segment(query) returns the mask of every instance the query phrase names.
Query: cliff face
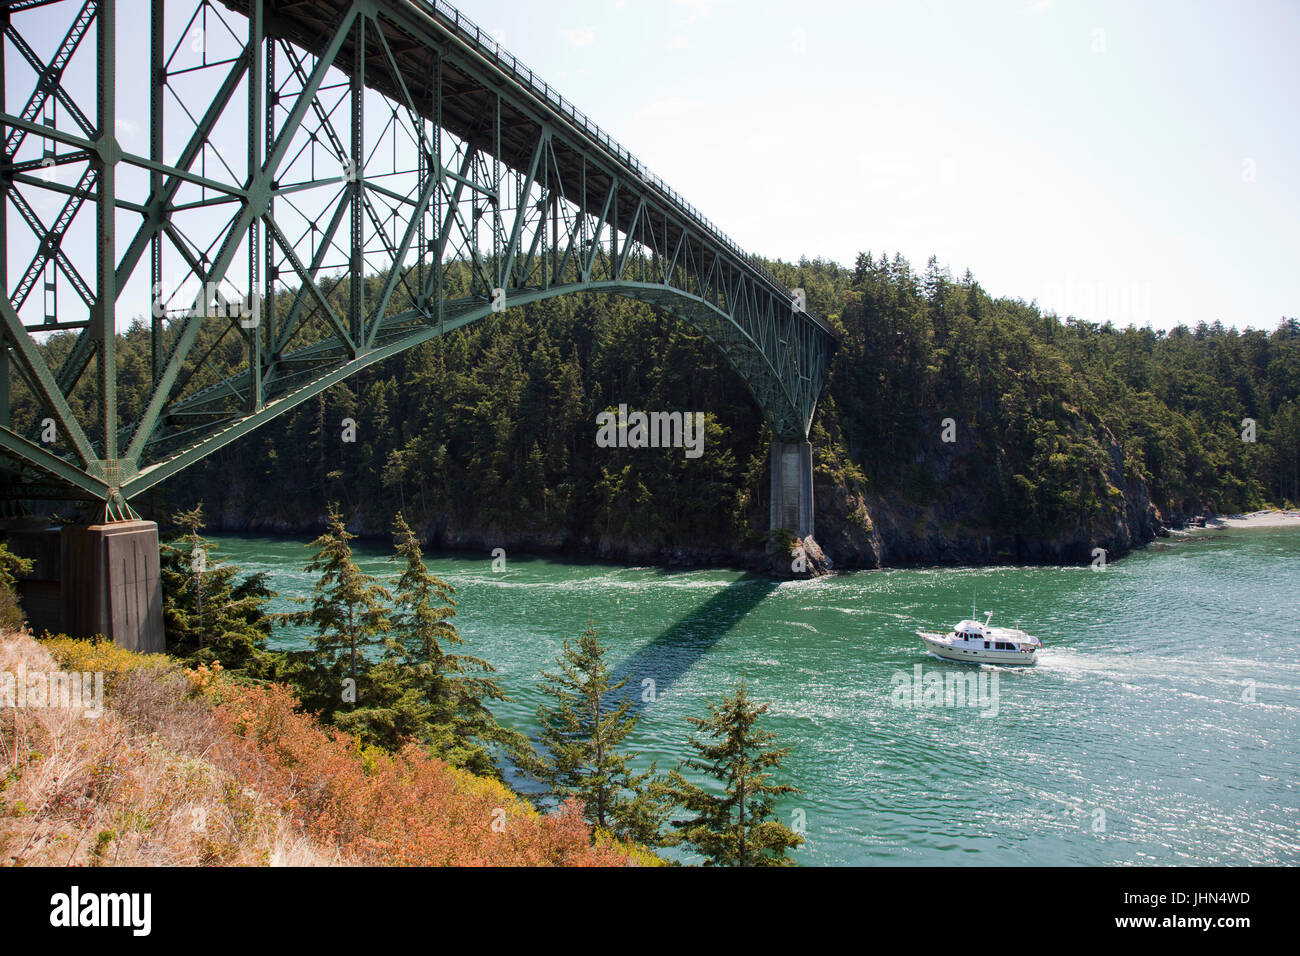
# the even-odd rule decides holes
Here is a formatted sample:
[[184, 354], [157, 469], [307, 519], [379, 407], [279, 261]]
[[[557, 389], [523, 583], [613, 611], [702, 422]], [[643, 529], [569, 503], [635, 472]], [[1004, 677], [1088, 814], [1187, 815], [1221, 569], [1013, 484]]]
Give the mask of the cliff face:
[[[780, 577], [815, 575], [831, 568], [844, 570], [906, 565], [1035, 564], [1089, 564], [1100, 547], [1111, 561], [1153, 540], [1163, 523], [1144, 479], [1105, 424], [1076, 415], [1069, 422], [1069, 437], [1093, 450], [1089, 468], [1065, 473], [1080, 513], [1038, 520], [1038, 531], [1027, 516], [1042, 514], [1021, 501], [994, 500], [999, 484], [989, 480], [993, 453], [977, 443], [972, 429], [946, 445], [937, 434], [914, 454], [892, 488], [872, 486], [858, 464], [872, 452], [859, 449], [853, 459], [839, 440], [824, 435], [814, 457], [815, 541], [804, 541], [802, 553], [789, 554], [790, 543], [768, 541], [765, 497], [755, 494], [748, 506], [749, 534], [669, 533], [636, 520], [622, 522], [623, 531], [593, 529], [592, 515], [560, 509], [508, 523], [490, 520], [486, 508], [455, 512], [431, 494], [427, 500], [405, 500], [406, 515], [430, 550], [476, 552], [487, 556], [498, 547], [510, 554], [564, 554], [617, 562], [672, 567], [727, 566], [745, 568]], [[231, 533], [312, 534], [323, 530], [325, 491], [272, 498], [237, 482], [220, 499], [207, 502], [215, 531]], [[392, 504], [357, 494], [339, 501], [352, 533], [378, 541], [389, 540]], [[767, 478], [750, 477], [762, 490]]]
[[[457, 520], [444, 512], [425, 517], [419, 524], [422, 544], [431, 552], [479, 552], [487, 559], [499, 547], [509, 555], [523, 554], [580, 556], [618, 563], [674, 568], [721, 567], [742, 568], [781, 578], [808, 576], [794, 569], [795, 559], [737, 542], [688, 541], [667, 545], [642, 537], [622, 538], [615, 536], [578, 534], [562, 527], [538, 528], [503, 527], [472, 521]], [[270, 516], [248, 508], [234, 489], [207, 525], [210, 533], [260, 534], [306, 536], [320, 533], [324, 528], [324, 516], [301, 511]], [[390, 517], [378, 516], [359, 507], [348, 510], [347, 530], [366, 540], [388, 541]], [[831, 561], [811, 537], [805, 545], [808, 573], [814, 576], [831, 570]]]
[[[1080, 520], [1050, 536], [1008, 532], [987, 517], [991, 503], [948, 474], [942, 456], [924, 463], [940, 489], [927, 501], [916, 501], [899, 492], [871, 493], [858, 483], [837, 483], [819, 468], [815, 488], [817, 518], [816, 541], [805, 544], [810, 574], [829, 568], [844, 570], [906, 565], [1033, 564], [1087, 564], [1094, 559], [1093, 549], [1102, 548], [1110, 561], [1152, 541], [1163, 523], [1143, 478], [1126, 471], [1123, 450], [1111, 438], [1106, 482], [1112, 490], [1108, 505], [1088, 520]], [[782, 577], [798, 576], [781, 550], [770, 555], [759, 544], [714, 540], [681, 541], [667, 546], [647, 536], [624, 537], [573, 533], [563, 518], [543, 527], [498, 527], [436, 511], [418, 516], [422, 539], [431, 550], [491, 553], [495, 547], [522, 554], [564, 554], [617, 562], [672, 567], [730, 566], [750, 569]], [[314, 534], [323, 528], [323, 518], [306, 501], [287, 502], [276, 515], [249, 508], [243, 489], [233, 485], [213, 512], [213, 531], [229, 533]], [[347, 508], [349, 530], [365, 538], [387, 540], [391, 516], [374, 514], [361, 501]]]
[[962, 481], [960, 469], [953, 466], [954, 456], [934, 448], [919, 456], [917, 462], [939, 490], [922, 502], [898, 492], [870, 493], [859, 487], [848, 488], [822, 482], [817, 485], [818, 537], [835, 566], [844, 569], [905, 565], [986, 564], [1009, 563], [1040, 564], [1082, 564], [1094, 561], [1094, 549], [1102, 548], [1110, 561], [1152, 541], [1163, 524], [1161, 514], [1151, 501], [1146, 480], [1126, 469], [1124, 452], [1115, 438], [1103, 429], [1109, 463], [1103, 481], [1110, 491], [1108, 504], [1087, 520], [1079, 520], [1047, 536], [1008, 531], [989, 517], [991, 502]]
[[885, 542], [874, 517], [878, 510], [873, 510], [871, 499], [857, 481], [849, 484], [832, 481], [823, 471], [817, 470], [814, 483], [815, 533], [818, 541], [834, 567], [842, 570], [879, 568], [885, 565]]
[[[945, 496], [944, 500], [923, 505], [909, 502], [898, 496], [868, 496], [868, 506], [882, 546], [875, 556], [876, 566], [922, 564], [926, 565], [1015, 563], [1020, 564], [1082, 564], [1092, 562], [1095, 548], [1105, 549], [1109, 561], [1153, 540], [1160, 525], [1159, 514], [1149, 502], [1145, 482], [1135, 478], [1124, 485], [1123, 498], [1110, 519], [1100, 517], [1090, 523], [1080, 522], [1050, 538], [1006, 532], [993, 526], [973, 524], [968, 521], [970, 502], [960, 493]], [[865, 561], [869, 563], [874, 555], [866, 554]]]

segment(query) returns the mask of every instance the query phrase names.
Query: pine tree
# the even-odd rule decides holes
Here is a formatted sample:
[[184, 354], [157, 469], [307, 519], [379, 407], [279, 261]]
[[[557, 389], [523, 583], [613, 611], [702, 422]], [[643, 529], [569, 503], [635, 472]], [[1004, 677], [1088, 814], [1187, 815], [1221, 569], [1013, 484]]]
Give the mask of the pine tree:
[[356, 565], [349, 542], [357, 536], [347, 532], [337, 506], [330, 505], [325, 532], [308, 546], [317, 550], [305, 570], [318, 574], [309, 610], [288, 615], [287, 621], [313, 626], [311, 663], [315, 673], [317, 698], [314, 702], [329, 718], [343, 698], [335, 692], [345, 672], [351, 678], [357, 697], [346, 701], [354, 705], [363, 695], [358, 683], [358, 659], [366, 647], [382, 643], [382, 636], [389, 626], [388, 613], [389, 591]]
[[276, 666], [279, 656], [264, 651], [271, 624], [265, 606], [275, 594], [267, 588], [265, 573], [254, 574], [237, 581], [242, 569], [219, 558], [216, 543], [202, 536], [202, 501], [193, 508], [176, 512], [170, 519], [179, 532], [176, 538], [160, 546], [166, 640], [172, 652], [203, 661], [217, 661], [230, 670], [253, 668], [261, 677]]
[[417, 538], [400, 513], [394, 518], [395, 559], [406, 562], [395, 586], [393, 612], [383, 658], [367, 673], [368, 704], [339, 722], [368, 741], [392, 748], [405, 739], [419, 739], [443, 760], [481, 775], [501, 776], [490, 747], [500, 745], [513, 753], [528, 749], [524, 737], [499, 725], [486, 702], [509, 700], [491, 674], [494, 668], [479, 657], [448, 652], [464, 642], [450, 619], [455, 615], [454, 588], [426, 568]]
[[925, 299], [932, 304], [936, 301], [943, 289], [944, 283], [944, 277], [936, 256], [932, 254], [928, 259], [924, 275], [922, 288]]
[[622, 749], [624, 742], [639, 720], [631, 713], [632, 701], [626, 696], [615, 706], [610, 699], [626, 685], [628, 678], [614, 682], [604, 658], [607, 648], [598, 642], [598, 631], [591, 622], [575, 644], [566, 639], [558, 661], [558, 673], [544, 673], [542, 689], [555, 703], [539, 707], [540, 740], [546, 753], [532, 762], [531, 771], [548, 785], [552, 795], [561, 800], [576, 797], [584, 803], [586, 820], [594, 827], [645, 845], [657, 845], [670, 807], [655, 784], [656, 766], [638, 775], [629, 768], [640, 752]]
[[704, 855], [707, 865], [752, 866], [792, 865], [785, 853], [803, 844], [803, 838], [775, 818], [775, 798], [801, 792], [796, 787], [770, 782], [790, 749], [771, 746], [776, 736], [756, 726], [769, 706], [752, 701], [742, 680], [733, 695], [726, 696], [720, 705], [710, 704], [707, 718], [687, 718], [706, 739], [691, 737], [690, 744], [698, 755], [682, 765], [703, 773], [722, 784], [721, 795], [687, 781], [680, 768], [671, 775], [668, 787], [674, 800], [693, 816], [673, 823], [683, 840]]

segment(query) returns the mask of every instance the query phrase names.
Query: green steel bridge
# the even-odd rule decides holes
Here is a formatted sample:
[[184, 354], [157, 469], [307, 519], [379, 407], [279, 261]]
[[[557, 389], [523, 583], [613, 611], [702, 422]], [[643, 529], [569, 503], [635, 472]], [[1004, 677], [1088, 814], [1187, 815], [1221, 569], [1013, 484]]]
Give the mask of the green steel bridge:
[[[611, 293], [646, 302], [693, 325], [721, 351], [749, 389], [773, 432], [773, 525], [812, 534], [811, 459], [806, 439], [837, 337], [831, 326], [659, 178], [499, 44], [443, 0], [137, 0], [0, 0], [0, 268], [5, 347], [0, 360], [0, 499], [80, 498], [103, 502], [104, 524], [133, 521], [133, 497], [361, 369], [502, 309], [572, 293]], [[142, 318], [151, 341], [149, 368], [125, 368], [117, 353], [117, 336], [132, 318]], [[123, 415], [117, 397], [125, 375], [147, 398]]]

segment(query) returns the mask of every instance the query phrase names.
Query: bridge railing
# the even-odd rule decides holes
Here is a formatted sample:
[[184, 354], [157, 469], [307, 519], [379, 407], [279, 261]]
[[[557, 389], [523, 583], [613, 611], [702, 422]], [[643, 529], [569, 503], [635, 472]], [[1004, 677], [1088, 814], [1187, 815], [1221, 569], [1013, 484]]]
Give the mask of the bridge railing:
[[789, 295], [786, 286], [761, 264], [758, 256], [745, 251], [632, 154], [503, 47], [488, 33], [444, 0], [413, 0], [418, 5], [430, 8], [460, 37], [492, 60], [513, 78], [574, 123], [636, 173], [644, 183], [655, 189], [705, 231], [716, 241], [742, 260], [779, 290]]

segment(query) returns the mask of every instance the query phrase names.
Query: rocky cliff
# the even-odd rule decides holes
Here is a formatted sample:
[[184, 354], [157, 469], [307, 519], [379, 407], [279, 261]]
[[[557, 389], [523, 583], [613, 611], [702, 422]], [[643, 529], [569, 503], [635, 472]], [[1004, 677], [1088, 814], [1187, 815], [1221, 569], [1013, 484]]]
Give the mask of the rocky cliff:
[[[437, 511], [413, 515], [425, 545], [432, 550], [491, 553], [497, 547], [509, 553], [573, 555], [623, 563], [676, 567], [732, 566], [786, 578], [842, 570], [908, 565], [956, 565], [1013, 563], [1084, 564], [1094, 560], [1094, 549], [1102, 548], [1111, 561], [1153, 540], [1164, 522], [1150, 499], [1146, 481], [1126, 467], [1123, 450], [1111, 437], [1108, 448], [1110, 465], [1104, 481], [1111, 494], [1107, 507], [1048, 536], [1008, 531], [989, 519], [990, 503], [965, 485], [940, 453], [922, 462], [934, 478], [937, 491], [924, 502], [897, 491], [872, 493], [858, 481], [835, 480], [829, 469], [818, 466], [815, 483], [817, 519], [816, 539], [798, 543], [803, 553], [786, 554], [797, 542], [768, 542], [756, 532], [749, 540], [688, 540], [666, 545], [651, 533], [633, 537], [575, 533], [571, 528], [583, 524], [578, 515], [546, 525], [499, 527]], [[213, 532], [312, 535], [323, 528], [323, 518], [306, 502], [288, 502], [274, 515], [250, 507], [240, 486], [232, 486], [221, 501], [209, 501]], [[365, 538], [386, 540], [391, 516], [374, 513], [362, 501], [348, 507], [349, 530]]]

